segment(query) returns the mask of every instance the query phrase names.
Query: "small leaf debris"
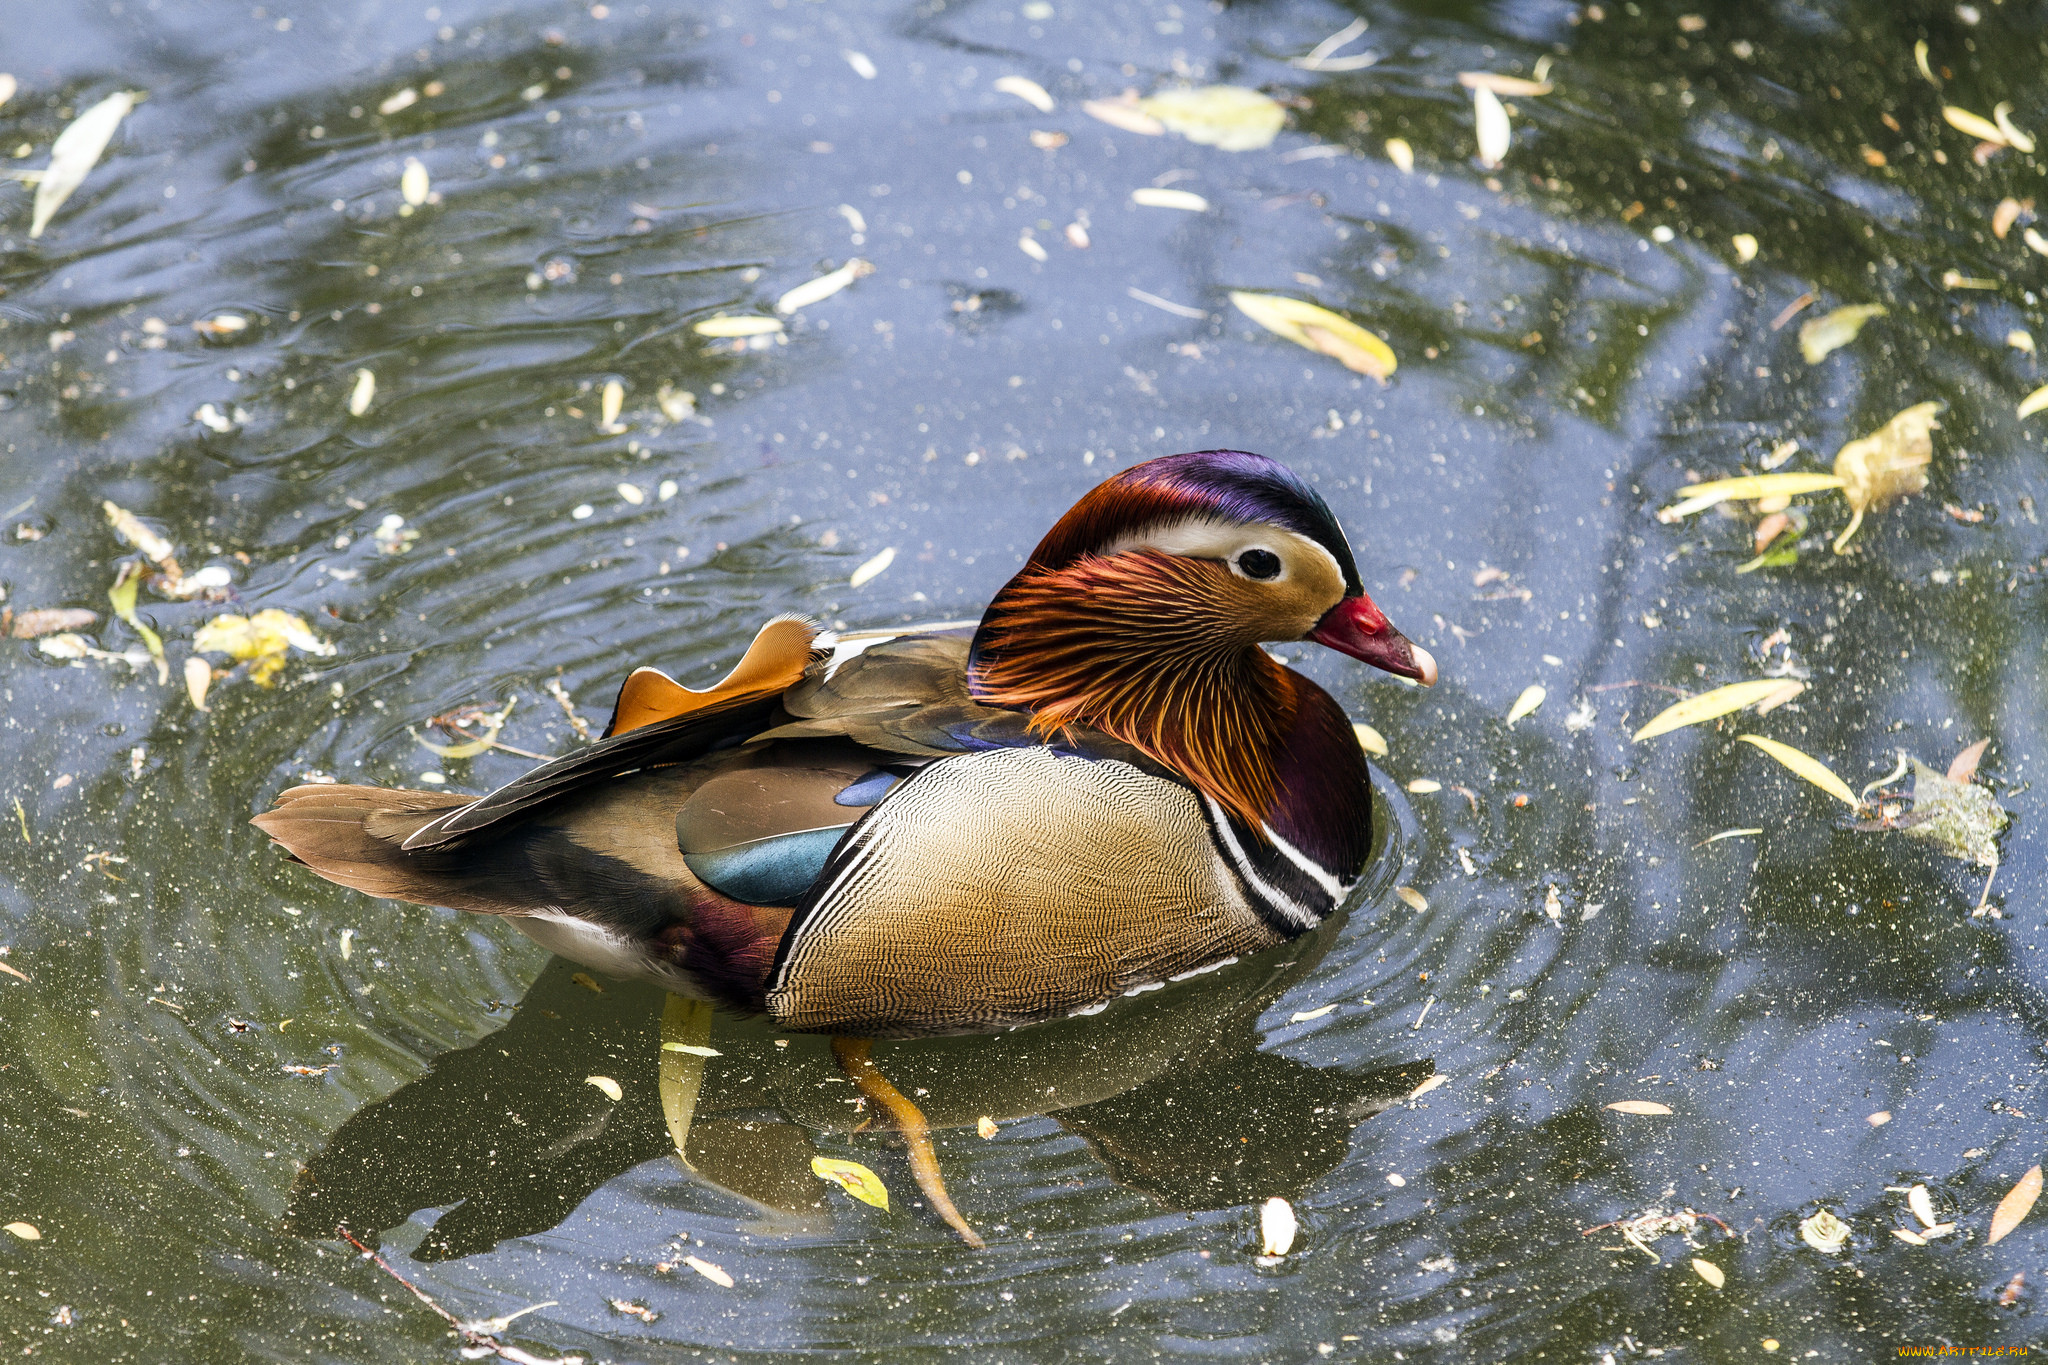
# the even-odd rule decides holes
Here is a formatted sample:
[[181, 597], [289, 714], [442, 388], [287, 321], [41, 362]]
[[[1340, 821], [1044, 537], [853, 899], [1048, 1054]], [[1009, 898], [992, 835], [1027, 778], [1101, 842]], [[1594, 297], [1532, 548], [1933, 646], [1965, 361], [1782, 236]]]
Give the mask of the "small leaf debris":
[[872, 1206], [887, 1210], [889, 1206], [888, 1190], [879, 1177], [869, 1168], [859, 1163], [843, 1159], [819, 1156], [812, 1159], [811, 1169], [818, 1178], [837, 1184], [853, 1197]]
[[1395, 372], [1398, 362], [1394, 352], [1380, 338], [1342, 316], [1314, 304], [1286, 296], [1232, 291], [1229, 297], [1238, 310], [1264, 328], [1307, 349], [1332, 357], [1353, 371], [1382, 381]]
[[1547, 690], [1540, 685], [1532, 685], [1524, 689], [1506, 715], [1505, 724], [1511, 727], [1518, 721], [1532, 714], [1542, 706], [1547, 696]]
[[1870, 319], [1886, 315], [1886, 307], [1872, 304], [1843, 307], [1801, 325], [1798, 338], [1803, 357], [1809, 365], [1817, 364], [1829, 354], [1854, 340]]
[[96, 166], [122, 120], [131, 112], [142, 96], [140, 92], [126, 91], [109, 95], [78, 116], [52, 143], [50, 163], [38, 180], [29, 237], [39, 238], [57, 211]]
[[1846, 783], [1823, 764], [1790, 745], [1760, 735], [1746, 734], [1737, 737], [1741, 741], [1757, 747], [1796, 775], [1854, 808], [1860, 808], [1862, 803]]
[[848, 580], [851, 587], [860, 588], [887, 570], [893, 563], [896, 553], [895, 547], [886, 547], [856, 568]]
[[1806, 689], [1798, 680], [1778, 678], [1756, 680], [1726, 685], [1685, 699], [1662, 710], [1634, 734], [1633, 740], [1639, 742], [1751, 706], [1780, 705], [1796, 697]]
[[1801, 1239], [1816, 1250], [1829, 1255], [1838, 1254], [1846, 1247], [1852, 1232], [1850, 1225], [1823, 1207], [1799, 1223], [1798, 1228]]
[[1165, 129], [1179, 134], [1191, 142], [1233, 152], [1263, 149], [1271, 144], [1285, 125], [1286, 110], [1269, 96], [1251, 88], [1228, 85], [1214, 85], [1200, 88], [1167, 91], [1137, 102], [1137, 108]]
[[2035, 1165], [2003, 1197], [1993, 1212], [1987, 1237], [1987, 1245], [1997, 1243], [2015, 1229], [2028, 1215], [2042, 1192], [2043, 1184], [2043, 1172], [2041, 1166]]

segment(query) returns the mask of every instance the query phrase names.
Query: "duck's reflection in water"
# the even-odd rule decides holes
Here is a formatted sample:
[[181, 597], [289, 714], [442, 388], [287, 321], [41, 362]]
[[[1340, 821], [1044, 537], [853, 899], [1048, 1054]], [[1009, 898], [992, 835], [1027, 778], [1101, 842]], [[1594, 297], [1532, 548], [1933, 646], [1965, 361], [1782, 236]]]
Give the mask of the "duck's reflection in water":
[[[1315, 963], [1338, 928], [1334, 923], [1306, 939], [1223, 970], [1117, 1003], [1104, 1013], [995, 1035], [876, 1044], [875, 1061], [905, 1095], [914, 1095], [934, 1130], [1044, 1114], [1087, 1141], [1115, 1179], [1179, 1211], [1250, 1204], [1276, 1194], [1292, 1198], [1343, 1158], [1354, 1126], [1408, 1093], [1434, 1069], [1427, 1060], [1365, 1071], [1316, 1066], [1257, 1048], [1258, 1015]], [[306, 1165], [291, 1194], [286, 1226], [304, 1236], [331, 1237], [341, 1224], [369, 1242], [423, 1208], [447, 1209], [411, 1255], [427, 1262], [470, 1255], [558, 1225], [607, 1180], [674, 1150], [658, 1093], [662, 993], [650, 986], [614, 982], [592, 992], [560, 958], [543, 971], [510, 1024], [479, 1043], [438, 1058], [427, 1074], [353, 1115]], [[828, 1189], [810, 1170], [814, 1134], [847, 1134], [870, 1121], [823, 1036], [778, 1034], [759, 1022], [719, 1016], [686, 1149], [695, 1176], [756, 1206], [764, 1229], [819, 1234], [830, 1228]], [[615, 1103], [591, 1076], [615, 1079], [623, 1097]]]

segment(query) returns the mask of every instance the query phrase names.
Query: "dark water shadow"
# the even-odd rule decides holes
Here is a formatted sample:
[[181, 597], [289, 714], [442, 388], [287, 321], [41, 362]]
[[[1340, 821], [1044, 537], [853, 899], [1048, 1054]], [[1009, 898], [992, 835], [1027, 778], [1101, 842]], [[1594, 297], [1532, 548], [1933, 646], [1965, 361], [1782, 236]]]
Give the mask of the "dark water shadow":
[[[1408, 1093], [1434, 1070], [1427, 1060], [1362, 1070], [1316, 1065], [1257, 1049], [1258, 1015], [1317, 962], [1332, 934], [1317, 937], [1093, 1017], [993, 1037], [882, 1044], [876, 1060], [941, 1129], [973, 1126], [984, 1113], [1010, 1119], [1043, 1112], [1088, 1141], [1115, 1179], [1173, 1210], [1215, 1209], [1300, 1192], [1343, 1160], [1354, 1127]], [[654, 986], [613, 982], [594, 992], [574, 964], [556, 958], [499, 1032], [438, 1059], [427, 1074], [352, 1115], [304, 1168], [291, 1193], [287, 1229], [321, 1239], [343, 1225], [369, 1240], [425, 1209], [447, 1209], [412, 1255], [428, 1262], [488, 1252], [504, 1240], [551, 1230], [614, 1176], [673, 1152], [659, 1097], [661, 991]], [[777, 1034], [757, 1021], [720, 1018], [687, 1150], [698, 1180], [755, 1208], [769, 1228], [797, 1234], [830, 1228], [826, 1189], [810, 1171], [814, 1134], [854, 1129], [863, 1121], [822, 1037]], [[614, 1103], [591, 1076], [615, 1080], [623, 1097]]]

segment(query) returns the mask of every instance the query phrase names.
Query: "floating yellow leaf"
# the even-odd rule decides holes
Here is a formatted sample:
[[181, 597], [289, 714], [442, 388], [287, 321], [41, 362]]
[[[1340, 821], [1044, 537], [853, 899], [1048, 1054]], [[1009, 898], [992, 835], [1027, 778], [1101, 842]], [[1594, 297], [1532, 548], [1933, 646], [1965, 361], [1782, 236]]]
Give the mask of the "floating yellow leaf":
[[1987, 1239], [1987, 1245], [2000, 1241], [2022, 1222], [2030, 1212], [2042, 1191], [2043, 1185], [2043, 1170], [2036, 1164], [2004, 1196], [1994, 1210]]
[[1657, 1102], [1637, 1100], [1625, 1100], [1608, 1103], [1604, 1108], [1626, 1114], [1648, 1116], [1669, 1116], [1673, 1111], [1667, 1106]]
[[1414, 910], [1421, 911], [1427, 911], [1429, 904], [1427, 900], [1415, 887], [1404, 885], [1395, 887], [1395, 895]]
[[475, 739], [444, 745], [429, 740], [410, 730], [417, 742], [443, 758], [463, 759], [478, 756], [493, 747], [496, 737], [517, 701], [514, 695], [499, 712], [482, 715], [482, 730]]
[[17, 78], [10, 73], [0, 73], [0, 105], [4, 105], [12, 99], [18, 88]]
[[[624, 390], [621, 382], [615, 379], [606, 381], [601, 392], [600, 426], [608, 430], [615, 426], [623, 405]], [[628, 501], [637, 501], [629, 497]]]
[[1934, 417], [1942, 407], [1938, 401], [1926, 401], [1901, 411], [1875, 433], [1843, 445], [1837, 454], [1833, 465], [1853, 512], [1851, 521], [1833, 543], [1835, 553], [1842, 554], [1868, 510], [1881, 510], [1895, 499], [1923, 491], [1927, 482], [1927, 467], [1931, 460], [1931, 432], [1940, 428]]
[[2008, 145], [2023, 154], [2031, 154], [2035, 149], [2035, 143], [2031, 136], [2018, 129], [2010, 120], [2009, 113], [2013, 106], [2008, 102], [2002, 102], [1993, 109], [1993, 121]]
[[1854, 808], [1858, 808], [1861, 804], [1856, 795], [1842, 780], [1823, 764], [1797, 749], [1778, 741], [1753, 734], [1738, 736], [1741, 741], [1754, 745], [1798, 776]]
[[[783, 294], [775, 304], [776, 312], [786, 316], [834, 295], [876, 269], [872, 264], [862, 258], [854, 258], [839, 268], [795, 287]], [[732, 331], [714, 332], [705, 331], [706, 324], [699, 324], [697, 330], [704, 335], [736, 336], [762, 334], [780, 329], [780, 323], [749, 332]], [[773, 322], [769, 319], [731, 319], [735, 322]]]
[[1030, 104], [1041, 112], [1050, 113], [1055, 109], [1055, 102], [1048, 92], [1038, 83], [1023, 76], [1012, 75], [999, 78], [992, 84], [995, 90], [1016, 96]]
[[1535, 97], [1551, 93], [1555, 86], [1546, 80], [1538, 81], [1481, 71], [1462, 71], [1458, 73], [1459, 83], [1469, 89], [1486, 89], [1497, 95]]
[[1269, 146], [1285, 125], [1285, 109], [1270, 97], [1254, 89], [1229, 85], [1215, 85], [1193, 89], [1167, 91], [1138, 102], [1137, 109], [1190, 141], [1228, 151], [1256, 150]]
[[1389, 160], [1403, 173], [1411, 173], [1414, 165], [1414, 156], [1412, 146], [1403, 138], [1392, 138], [1385, 141], [1384, 148]]
[[702, 1087], [707, 1059], [716, 1052], [708, 1046], [713, 1024], [713, 1010], [708, 1001], [690, 999], [671, 993], [666, 995], [660, 1026], [661, 1047], [657, 1083], [664, 1120], [678, 1160], [688, 1169], [687, 1145], [694, 1112]]
[[354, 372], [354, 381], [348, 404], [350, 416], [361, 417], [369, 410], [376, 392], [376, 375], [368, 368], [360, 368]]
[[1747, 263], [1755, 258], [1758, 253], [1759, 245], [1757, 238], [1753, 234], [1743, 233], [1734, 235], [1732, 239], [1738, 263]]
[[1285, 296], [1232, 291], [1229, 297], [1238, 310], [1263, 327], [1310, 350], [1333, 357], [1355, 372], [1383, 380], [1397, 369], [1397, 358], [1384, 341], [1346, 318], [1311, 303]]
[[579, 971], [571, 974], [571, 982], [594, 993], [604, 994], [604, 987], [592, 977], [586, 973]]
[[1508, 153], [1512, 135], [1509, 117], [1496, 95], [1489, 89], [1482, 87], [1474, 89], [1475, 129], [1481, 165], [1490, 169], [1499, 167]]
[[1923, 39], [1916, 41], [1914, 49], [1915, 61], [1920, 72], [1929, 83], [1939, 87], [1940, 83], [1929, 65], [1929, 44]]
[[1209, 201], [1201, 195], [1188, 191], [1166, 188], [1142, 187], [1132, 192], [1131, 199], [1135, 205], [1199, 213], [1208, 211], [1211, 207]]
[[1935, 1212], [1930, 1193], [1924, 1183], [1915, 1183], [1908, 1191], [1908, 1206], [1924, 1228], [1931, 1228], [1939, 1225], [1942, 1221]]
[[742, 338], [777, 333], [783, 330], [782, 322], [775, 318], [746, 315], [718, 315], [693, 324], [693, 330], [699, 335], [711, 338]]
[[1329, 1004], [1312, 1010], [1295, 1012], [1290, 1019], [1289, 1023], [1298, 1023], [1312, 1021], [1328, 1015], [1338, 1007], [1334, 1004]]
[[1816, 1250], [1831, 1255], [1839, 1252], [1846, 1246], [1851, 1234], [1850, 1225], [1824, 1208], [1799, 1223], [1799, 1232], [1802, 1239]]
[[168, 682], [169, 670], [161, 639], [156, 632], [138, 618], [135, 611], [137, 594], [142, 574], [133, 560], [122, 562], [115, 583], [109, 591], [110, 603], [116, 615], [140, 636], [157, 667], [159, 686]]
[[1794, 472], [1741, 476], [1682, 486], [1678, 491], [1685, 496], [1682, 501], [1660, 510], [1657, 514], [1658, 521], [1669, 524], [1728, 500], [1746, 501], [1842, 488], [1845, 480], [1838, 474]]
[[2003, 146], [2010, 145], [2007, 135], [1994, 123], [1958, 106], [1945, 106], [1942, 111], [1944, 119], [1954, 128], [1981, 140]]
[[[1758, 703], [1787, 688], [1789, 680], [1780, 678], [1756, 680], [1726, 685], [1679, 701], [1660, 712], [1634, 734], [1633, 739], [1639, 741], [1718, 717]], [[1804, 685], [1790, 679], [1793, 697], [1804, 690]]]
[[2048, 407], [2048, 385], [2044, 385], [2031, 393], [2018, 405], [2017, 414], [2023, 419]]
[[734, 1281], [730, 1274], [718, 1265], [691, 1255], [683, 1257], [683, 1262], [702, 1277], [725, 1288], [733, 1288]]
[[989, 1115], [981, 1115], [977, 1121], [977, 1133], [985, 1140], [990, 1140], [996, 1137], [999, 1131], [997, 1123]]
[[1447, 1075], [1439, 1073], [1430, 1076], [1416, 1086], [1406, 1098], [1413, 1100], [1438, 1088], [1448, 1084], [1450, 1079]]
[[387, 97], [378, 104], [378, 114], [387, 116], [397, 113], [413, 105], [420, 97], [416, 88], [408, 86]]
[[1700, 1278], [1716, 1289], [1724, 1288], [1725, 1283], [1725, 1273], [1718, 1265], [1706, 1259], [1696, 1257], [1691, 1259], [1691, 1265]]
[[1510, 726], [1539, 709], [1547, 697], [1546, 689], [1539, 685], [1532, 685], [1524, 689], [1507, 714], [1504, 722]]
[[98, 162], [120, 123], [141, 98], [140, 92], [118, 92], [102, 99], [68, 125], [52, 144], [50, 162], [38, 181], [29, 236], [38, 239], [59, 207], [71, 196]]
[[1389, 751], [1389, 747], [1384, 737], [1372, 726], [1362, 723], [1354, 723], [1353, 729], [1362, 750], [1369, 755], [1376, 757], [1385, 757]]
[[892, 564], [896, 554], [895, 547], [887, 547], [855, 569], [849, 580], [849, 586], [856, 588], [862, 587], [888, 569]]
[[1888, 312], [1884, 306], [1872, 304], [1843, 307], [1808, 321], [1801, 326], [1798, 337], [1803, 357], [1809, 365], [1818, 363], [1833, 351], [1853, 341], [1871, 318], [1883, 316]]
[[1261, 1208], [1261, 1252], [1266, 1257], [1283, 1257], [1290, 1252], [1298, 1235], [1298, 1220], [1290, 1204], [1286, 1199], [1276, 1196], [1266, 1200]]
[[285, 664], [289, 647], [296, 647], [308, 653], [329, 657], [337, 652], [334, 646], [314, 636], [305, 622], [295, 615], [277, 608], [268, 608], [248, 617], [228, 613], [204, 624], [194, 636], [193, 647], [196, 651], [226, 653], [238, 662], [249, 663], [249, 680], [267, 688]]
[[4, 1224], [4, 1230], [21, 1240], [28, 1241], [40, 1240], [42, 1235], [34, 1225], [23, 1221], [17, 1221]]
[[1442, 790], [1442, 784], [1436, 780], [1428, 778], [1415, 778], [1408, 783], [1406, 788], [1409, 792], [1417, 794], [1431, 794]]
[[2008, 346], [2022, 351], [2030, 356], [2037, 354], [2034, 338], [2028, 330], [2015, 328], [2010, 330], [2005, 338]]
[[601, 1075], [585, 1076], [585, 1083], [598, 1089], [614, 1102], [622, 1101], [623, 1093], [621, 1085], [612, 1077]]
[[885, 1210], [889, 1208], [888, 1191], [877, 1175], [864, 1165], [848, 1160], [819, 1156], [812, 1159], [811, 1168], [817, 1177], [840, 1185], [851, 1196], [865, 1203]]
[[1082, 109], [1092, 117], [1128, 132], [1149, 136], [1162, 136], [1166, 130], [1163, 123], [1143, 111], [1134, 95], [1118, 100], [1099, 99], [1084, 102]]

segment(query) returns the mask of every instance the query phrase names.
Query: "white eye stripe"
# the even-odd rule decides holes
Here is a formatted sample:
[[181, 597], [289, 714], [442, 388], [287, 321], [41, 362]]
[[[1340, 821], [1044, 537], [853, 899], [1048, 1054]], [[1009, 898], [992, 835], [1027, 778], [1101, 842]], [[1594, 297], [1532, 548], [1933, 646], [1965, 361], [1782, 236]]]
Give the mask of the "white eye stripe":
[[1229, 565], [1233, 573], [1246, 577], [1236, 561], [1249, 549], [1264, 549], [1278, 556], [1282, 571], [1273, 578], [1250, 580], [1265, 583], [1279, 583], [1297, 576], [1297, 568], [1320, 559], [1339, 582], [1343, 581], [1342, 569], [1328, 549], [1310, 538], [1272, 524], [1238, 525], [1206, 518], [1191, 518], [1144, 529], [1123, 537], [1101, 548], [1098, 552], [1107, 556], [1145, 548], [1183, 557], [1217, 559]]

